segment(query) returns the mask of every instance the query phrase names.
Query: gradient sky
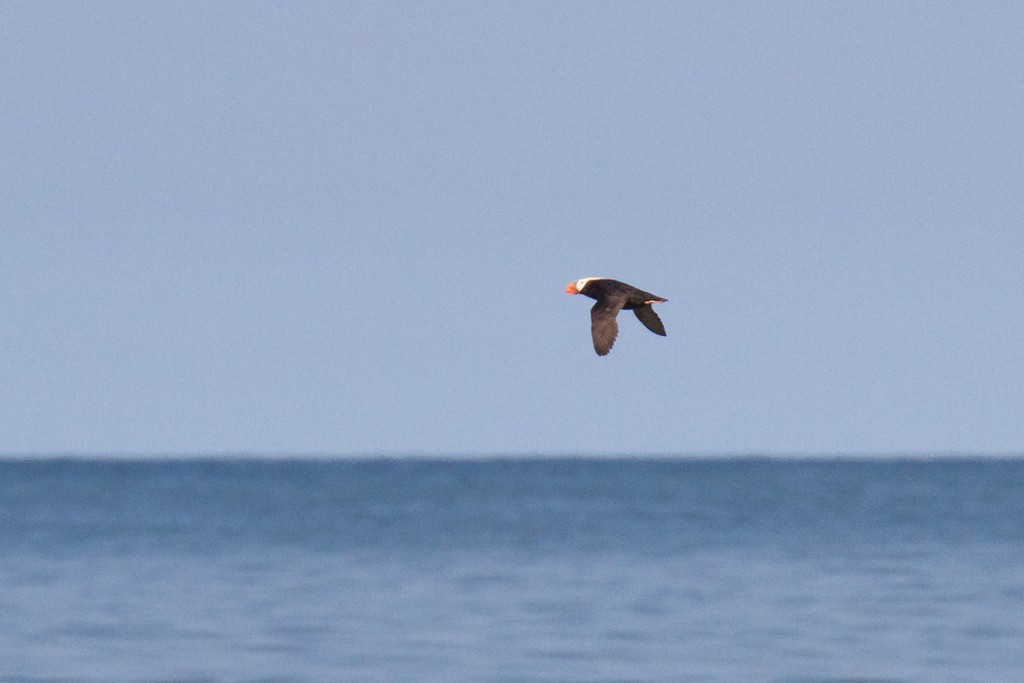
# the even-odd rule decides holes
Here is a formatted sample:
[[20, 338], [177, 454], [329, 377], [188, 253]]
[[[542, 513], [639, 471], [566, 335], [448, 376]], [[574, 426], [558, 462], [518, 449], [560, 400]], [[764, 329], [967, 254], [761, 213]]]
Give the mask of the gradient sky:
[[[1006, 2], [373, 2], [3, 2], [0, 8], [0, 452], [11, 454], [633, 454], [1024, 453], [1024, 4]], [[567, 281], [592, 274], [619, 278], [670, 299], [658, 309], [670, 336], [656, 338], [625, 313], [612, 355], [598, 359], [589, 341], [589, 300], [564, 294]]]

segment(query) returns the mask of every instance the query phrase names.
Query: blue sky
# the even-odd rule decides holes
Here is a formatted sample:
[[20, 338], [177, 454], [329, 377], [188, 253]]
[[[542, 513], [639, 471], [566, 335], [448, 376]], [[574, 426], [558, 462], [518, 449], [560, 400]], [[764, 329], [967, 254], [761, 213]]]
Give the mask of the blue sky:
[[[22, 454], [637, 454], [1018, 453], [1024, 446], [1024, 11], [1014, 3], [877, 2], [737, 3], [483, 2], [169, 3], [6, 2], [0, 9], [0, 452]], [[626, 314], [612, 355], [598, 359], [589, 340], [589, 300], [564, 294], [566, 281], [591, 274], [620, 278], [670, 299], [658, 308], [669, 337], [652, 336]]]

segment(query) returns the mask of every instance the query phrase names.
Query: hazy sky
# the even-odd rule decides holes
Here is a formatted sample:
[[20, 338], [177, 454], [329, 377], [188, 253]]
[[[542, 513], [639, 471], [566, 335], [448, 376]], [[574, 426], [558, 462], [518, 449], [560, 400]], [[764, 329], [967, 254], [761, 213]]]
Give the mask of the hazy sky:
[[[370, 2], [2, 2], [0, 17], [0, 453], [203, 454], [833, 453], [1024, 452], [1024, 5], [1010, 2]], [[589, 336], [589, 300], [564, 294], [567, 281], [592, 274], [619, 278], [670, 299], [658, 308], [669, 337], [655, 337], [626, 312], [611, 356], [596, 357]]]

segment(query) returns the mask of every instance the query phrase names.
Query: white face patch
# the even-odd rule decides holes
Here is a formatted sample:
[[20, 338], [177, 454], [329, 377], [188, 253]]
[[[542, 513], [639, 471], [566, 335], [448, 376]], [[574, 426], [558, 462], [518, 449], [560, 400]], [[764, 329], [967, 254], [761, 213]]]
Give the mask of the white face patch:
[[577, 291], [581, 291], [586, 285], [589, 281], [604, 279], [600, 277], [587, 277], [576, 280], [575, 284]]

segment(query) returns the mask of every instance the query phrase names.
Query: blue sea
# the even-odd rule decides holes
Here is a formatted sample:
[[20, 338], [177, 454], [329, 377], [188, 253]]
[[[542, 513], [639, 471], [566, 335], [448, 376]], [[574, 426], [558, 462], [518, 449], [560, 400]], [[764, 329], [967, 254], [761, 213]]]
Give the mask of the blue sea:
[[542, 459], [476, 460], [0, 460], [0, 681], [12, 683], [423, 681], [452, 682], [758, 682], [799, 683], [1024, 681], [1024, 460]]

